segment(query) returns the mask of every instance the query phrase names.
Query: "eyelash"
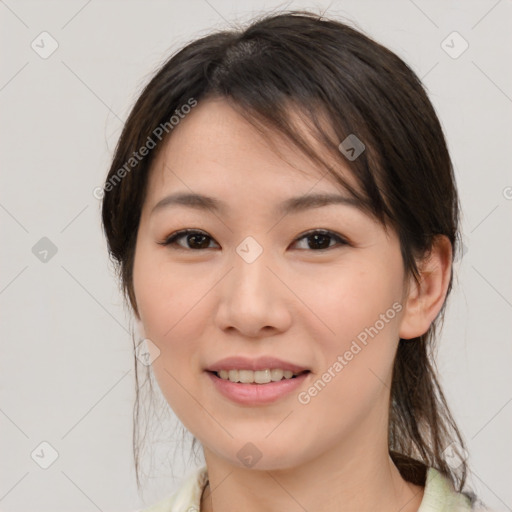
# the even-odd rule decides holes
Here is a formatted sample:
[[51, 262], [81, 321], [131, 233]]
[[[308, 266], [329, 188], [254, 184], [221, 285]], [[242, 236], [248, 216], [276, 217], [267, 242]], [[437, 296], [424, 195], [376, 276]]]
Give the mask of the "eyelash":
[[[188, 235], [200, 235], [213, 240], [208, 234], [199, 230], [189, 229], [185, 229], [176, 232], [167, 237], [164, 241], [157, 243], [160, 245], [168, 247], [170, 246], [174, 246], [173, 248], [178, 250], [195, 251], [200, 251], [208, 249], [200, 249], [186, 248], [178, 245], [176, 241]], [[312, 236], [318, 234], [330, 237], [336, 240], [340, 246], [349, 245], [349, 242], [340, 235], [328, 230], [318, 229], [309, 231], [303, 234], [294, 241], [294, 243], [298, 241]], [[331, 246], [321, 249], [305, 249], [315, 252], [322, 252], [331, 249], [336, 246]]]

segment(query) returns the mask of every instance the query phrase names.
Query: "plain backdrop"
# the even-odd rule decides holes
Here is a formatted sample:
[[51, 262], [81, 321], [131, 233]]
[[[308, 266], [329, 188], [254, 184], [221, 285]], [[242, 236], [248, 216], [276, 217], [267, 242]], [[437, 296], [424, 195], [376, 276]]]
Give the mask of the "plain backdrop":
[[0, 2], [2, 64], [0, 73], [1, 153], [0, 219], [1, 223], [0, 309], [1, 319], [0, 398], [0, 511], [127, 511], [146, 506], [173, 492], [193, 467], [187, 443], [180, 445], [181, 431], [171, 415], [152, 441], [154, 464], [141, 497], [136, 490], [131, 450], [134, 373], [129, 321], [108, 257], [100, 225], [100, 202], [93, 196], [94, 187], [101, 186], [124, 121], [140, 90], [158, 65], [184, 44], [211, 31], [246, 22], [255, 15], [274, 9], [311, 9], [349, 22], [399, 54], [423, 80], [444, 127], [455, 167], [463, 211], [464, 257], [456, 263], [457, 276], [439, 346], [439, 370], [446, 394], [469, 446], [470, 485], [495, 510], [512, 510], [512, 384], [510, 335], [512, 324], [512, 246], [511, 239], [512, 201], [511, 149], [512, 137], [512, 4], [511, 0], [451, 1], [427, 0], [298, 2], [208, 0], [168, 1], [40, 1], [6, 0]]

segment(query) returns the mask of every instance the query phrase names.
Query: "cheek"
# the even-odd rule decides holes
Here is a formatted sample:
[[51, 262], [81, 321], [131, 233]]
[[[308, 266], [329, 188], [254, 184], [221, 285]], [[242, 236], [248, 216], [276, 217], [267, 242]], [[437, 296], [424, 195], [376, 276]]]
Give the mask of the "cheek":
[[158, 348], [159, 354], [152, 364], [152, 368], [159, 385], [171, 406], [178, 413], [184, 406], [184, 400], [190, 402], [190, 396], [183, 392], [183, 386], [190, 390], [195, 385], [193, 381], [200, 367], [200, 342], [204, 337], [204, 319], [209, 318], [208, 292], [212, 285], [212, 273], [203, 275], [199, 272], [184, 271], [176, 266], [170, 266], [166, 260], [164, 251], [152, 251], [141, 246], [135, 257], [133, 277], [135, 295], [146, 337]]
[[201, 313], [203, 305], [198, 301], [205, 292], [204, 287], [191, 285], [189, 280], [186, 284], [174, 277], [170, 278], [148, 279], [135, 290], [140, 314], [146, 336], [160, 349], [160, 359], [154, 363], [156, 369], [160, 363], [173, 370], [180, 367], [180, 362], [187, 361], [187, 364], [195, 360], [198, 342], [201, 338], [201, 323], [196, 320]]
[[138, 308], [148, 339], [152, 336], [157, 344], [165, 345], [174, 339], [174, 334], [184, 327], [181, 327], [187, 323], [187, 317], [192, 311], [195, 305], [207, 289], [207, 284], [201, 278], [191, 279], [190, 274], [169, 266], [165, 259], [165, 252], [160, 250], [152, 250], [143, 243], [137, 249], [134, 262], [133, 277], [134, 290]]
[[364, 406], [362, 402], [367, 402], [367, 406], [383, 389], [383, 385], [389, 380], [399, 337], [399, 322], [401, 309], [401, 271], [398, 264], [395, 270], [390, 267], [382, 268], [376, 263], [364, 264], [360, 263], [337, 273], [326, 287], [310, 287], [312, 301], [315, 305], [315, 311], [327, 327], [316, 339], [323, 345], [321, 349], [323, 373], [319, 376], [322, 381], [337, 382], [333, 385], [327, 385], [323, 403], [343, 403], [344, 407], [354, 411]]
[[162, 265], [154, 255], [147, 255], [141, 250], [137, 255], [134, 264], [134, 290], [141, 319], [146, 337], [157, 347], [157, 357], [153, 360], [151, 369], [168, 404], [189, 429], [194, 428], [194, 422], [202, 420], [201, 411], [190, 398], [190, 392], [195, 394], [193, 378], [194, 372], [199, 366], [198, 357], [198, 342], [201, 338], [201, 325], [196, 316], [204, 314], [204, 305], [200, 300], [208, 290], [207, 282], [200, 279], [191, 279], [182, 272], [172, 271]]
[[308, 296], [314, 312], [323, 322], [326, 328], [323, 333], [330, 333], [330, 336], [324, 337], [332, 347], [340, 349], [359, 335], [364, 338], [365, 330], [377, 324], [378, 331], [390, 331], [390, 325], [395, 332], [398, 318], [397, 311], [402, 308], [397, 305], [401, 299], [402, 283], [400, 269], [382, 268], [376, 263], [367, 263], [360, 262], [336, 272], [332, 272], [329, 279], [323, 279], [322, 285], [311, 282], [308, 287], [309, 291]]

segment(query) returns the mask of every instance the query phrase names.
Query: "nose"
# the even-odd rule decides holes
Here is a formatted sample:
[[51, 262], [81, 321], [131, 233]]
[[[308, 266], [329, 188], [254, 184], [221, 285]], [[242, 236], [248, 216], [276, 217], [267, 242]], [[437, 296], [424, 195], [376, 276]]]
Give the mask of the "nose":
[[284, 283], [283, 275], [278, 277], [279, 272], [269, 259], [265, 251], [254, 261], [250, 262], [243, 259], [239, 254], [235, 253], [232, 261], [233, 265], [232, 269], [219, 284], [218, 293], [219, 299], [215, 317], [216, 323], [219, 328], [226, 331], [237, 331], [241, 337], [258, 338], [272, 336], [285, 331], [290, 327], [292, 317], [289, 305], [292, 295]]

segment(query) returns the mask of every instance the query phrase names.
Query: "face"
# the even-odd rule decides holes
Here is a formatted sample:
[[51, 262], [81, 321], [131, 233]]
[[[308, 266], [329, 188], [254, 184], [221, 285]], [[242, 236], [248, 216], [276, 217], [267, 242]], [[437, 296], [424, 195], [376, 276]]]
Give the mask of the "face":
[[[272, 150], [258, 132], [223, 100], [205, 100], [176, 127], [152, 167], [136, 243], [133, 284], [143, 334], [158, 355], [151, 365], [163, 394], [178, 417], [209, 453], [237, 466], [248, 466], [248, 456], [257, 461], [258, 469], [288, 468], [304, 464], [323, 454], [368, 449], [377, 441], [387, 442], [387, 412], [391, 373], [403, 315], [404, 272], [398, 239], [393, 231], [387, 231], [349, 199], [348, 193], [298, 151], [275, 136], [281, 157]], [[170, 200], [169, 195], [194, 194], [212, 197], [216, 203], [202, 204], [200, 200]], [[333, 202], [290, 201], [327, 194], [343, 198]], [[224, 378], [228, 376], [257, 383], [234, 383]], [[349, 174], [338, 163], [340, 173]]]

